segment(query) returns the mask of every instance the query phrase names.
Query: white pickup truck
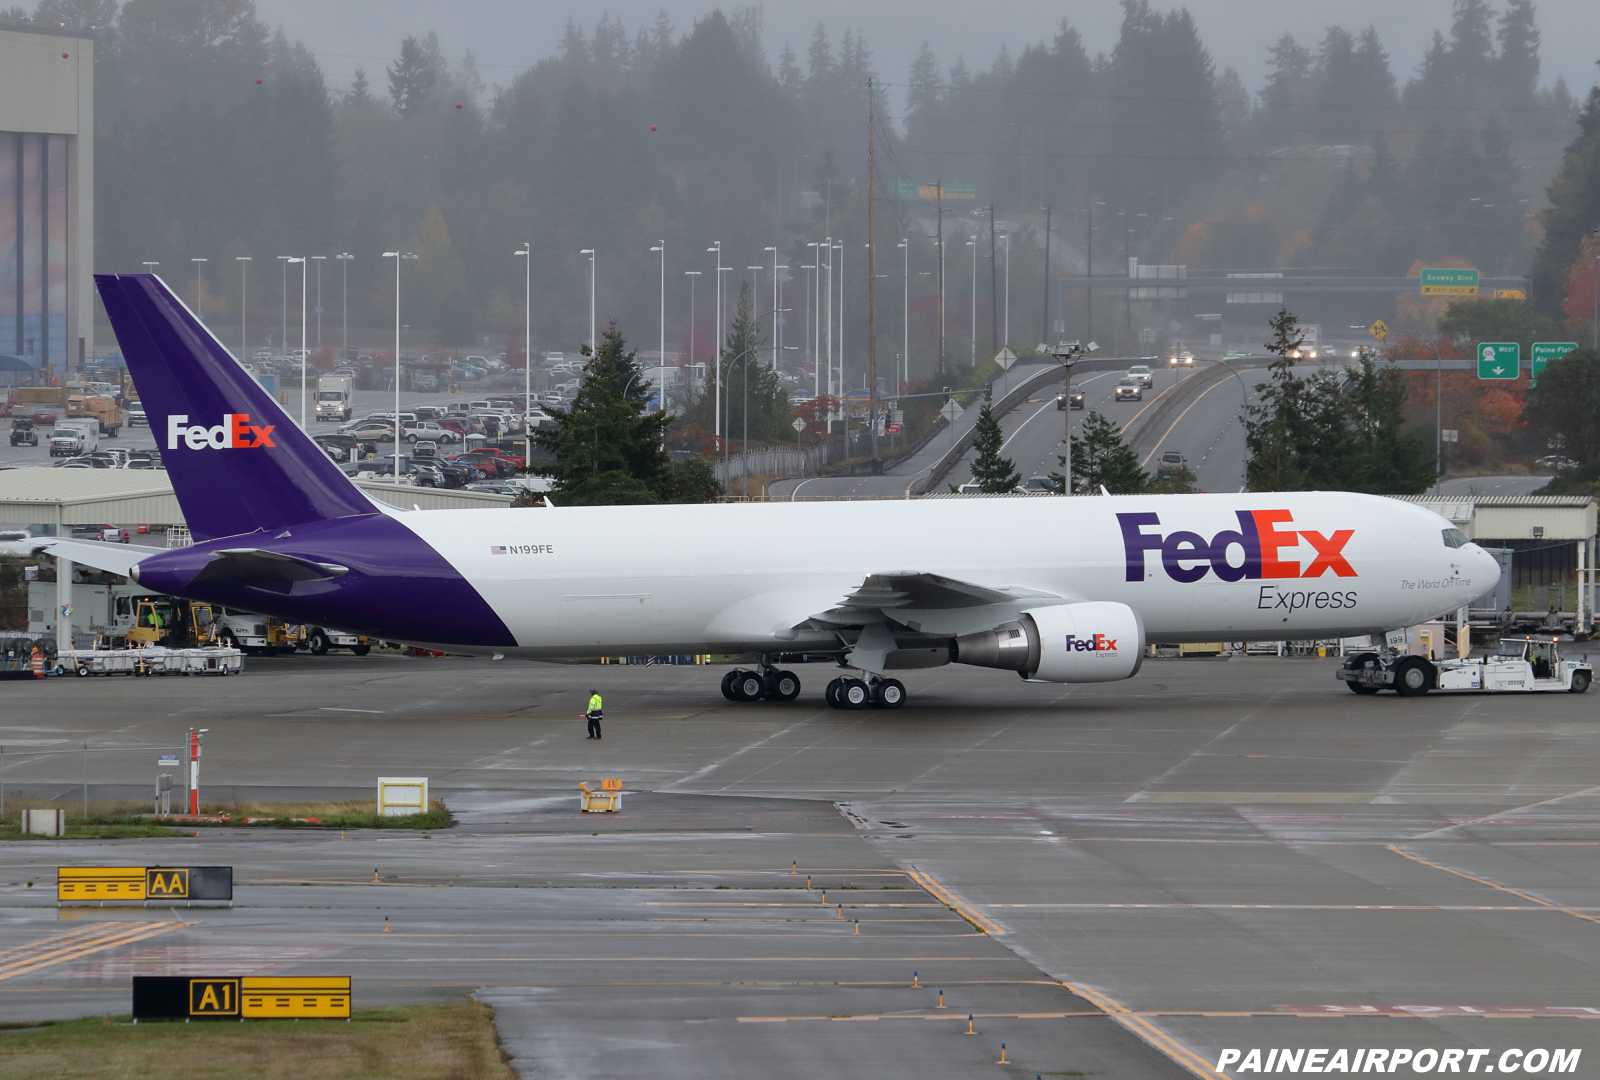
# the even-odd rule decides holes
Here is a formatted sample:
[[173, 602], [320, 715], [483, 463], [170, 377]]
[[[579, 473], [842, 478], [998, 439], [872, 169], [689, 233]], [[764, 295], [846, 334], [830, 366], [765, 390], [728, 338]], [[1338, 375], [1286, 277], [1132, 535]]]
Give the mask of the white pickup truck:
[[1374, 694], [1390, 688], [1403, 696], [1420, 696], [1432, 690], [1453, 690], [1479, 692], [1521, 692], [1562, 691], [1583, 694], [1592, 682], [1593, 669], [1587, 661], [1562, 660], [1556, 641], [1530, 638], [1502, 638], [1495, 655], [1436, 661], [1413, 655], [1384, 656], [1369, 651], [1349, 658], [1335, 676], [1359, 694]]

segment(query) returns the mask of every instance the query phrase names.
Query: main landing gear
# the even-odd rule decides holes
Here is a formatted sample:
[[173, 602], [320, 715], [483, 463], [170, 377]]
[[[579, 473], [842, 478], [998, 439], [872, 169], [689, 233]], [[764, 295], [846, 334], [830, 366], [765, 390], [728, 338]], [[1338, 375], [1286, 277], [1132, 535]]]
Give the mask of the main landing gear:
[[907, 698], [904, 685], [896, 679], [873, 677], [870, 683], [854, 677], [847, 676], [834, 679], [829, 683], [825, 691], [825, 699], [830, 706], [839, 709], [887, 708], [893, 709], [901, 707]]
[[800, 694], [801, 686], [799, 678], [793, 672], [769, 668], [758, 670], [734, 669], [723, 676], [721, 688], [724, 697], [731, 701], [750, 702], [759, 700], [788, 701], [795, 699]]

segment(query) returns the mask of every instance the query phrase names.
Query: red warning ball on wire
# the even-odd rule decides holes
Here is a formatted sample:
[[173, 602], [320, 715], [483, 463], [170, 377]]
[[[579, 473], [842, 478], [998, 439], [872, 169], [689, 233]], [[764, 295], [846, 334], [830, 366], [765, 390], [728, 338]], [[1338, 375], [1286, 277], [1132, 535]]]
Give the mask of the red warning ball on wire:
[[649, 129], [653, 132], [657, 131], [657, 125], [652, 124]]
[[64, 51], [61, 55], [63, 59], [68, 59], [70, 54]]
[[459, 110], [464, 107], [462, 102], [455, 103], [455, 108]]
[[258, 76], [255, 80], [256, 84], [262, 84], [263, 79]]

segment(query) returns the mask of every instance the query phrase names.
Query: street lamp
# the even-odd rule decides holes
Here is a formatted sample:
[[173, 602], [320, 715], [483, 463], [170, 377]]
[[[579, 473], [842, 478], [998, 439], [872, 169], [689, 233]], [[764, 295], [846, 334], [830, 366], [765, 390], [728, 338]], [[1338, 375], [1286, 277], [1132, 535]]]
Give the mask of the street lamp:
[[812, 263], [809, 268], [814, 271], [813, 281], [807, 299], [810, 309], [809, 329], [814, 378], [813, 401], [821, 394], [820, 376], [821, 367], [820, 316], [821, 307], [820, 292], [822, 268], [818, 243], [809, 242], [805, 245], [812, 250]]
[[976, 238], [969, 238], [966, 243], [971, 253], [971, 348], [969, 362], [975, 368], [976, 362]]
[[524, 335], [525, 357], [525, 409], [524, 418], [525, 440], [525, 465], [531, 463], [531, 307], [531, 242], [525, 242], [522, 249], [514, 252], [514, 256], [523, 257], [525, 261], [525, 324]]
[[683, 275], [691, 278], [690, 318], [689, 323], [689, 339], [690, 347], [689, 366], [688, 370], [692, 373], [696, 367], [695, 350], [696, 346], [695, 335], [695, 293], [696, 279], [703, 273], [699, 271], [685, 271]]
[[203, 266], [209, 260], [205, 258], [191, 258], [191, 262], [197, 264], [197, 317], [200, 322], [204, 323], [203, 302]]
[[903, 332], [902, 369], [899, 390], [903, 394], [909, 381], [909, 239], [902, 239], [897, 246], [903, 253], [903, 297], [902, 326]]
[[[147, 268], [157, 267], [161, 264], [157, 261], [145, 261], [141, 264]], [[147, 269], [146, 273], [154, 273], [154, 271]]]
[[706, 251], [716, 253], [715, 280], [715, 325], [713, 334], [715, 375], [714, 396], [714, 433], [721, 438], [721, 396], [722, 392], [721, 375], [722, 366], [721, 361], [722, 344], [721, 340], [723, 309], [722, 305], [723, 269], [721, 262], [722, 244], [720, 240], [716, 240]]
[[400, 359], [401, 342], [400, 305], [400, 268], [404, 260], [416, 260], [416, 255], [411, 253], [403, 254], [397, 250], [392, 252], [384, 252], [382, 258], [396, 258], [395, 329], [394, 413], [393, 413], [395, 444], [393, 470], [394, 484], [400, 484], [400, 450], [401, 432], [399, 395], [401, 366]]
[[1065, 451], [1063, 491], [1069, 496], [1074, 492], [1071, 472], [1072, 452], [1070, 437], [1070, 419], [1071, 413], [1070, 380], [1072, 366], [1089, 354], [1099, 350], [1100, 346], [1091, 340], [1086, 346], [1078, 342], [1064, 343], [1053, 346], [1042, 343], [1037, 347], [1037, 353], [1050, 355], [1063, 365], [1065, 383], [1064, 392], [1067, 408], [1064, 414], [1066, 418], [1064, 440]]
[[580, 253], [589, 256], [590, 296], [590, 315], [589, 320], [590, 332], [589, 339], [591, 360], [595, 357], [597, 347], [595, 311], [595, 249], [581, 249]]
[[778, 248], [774, 246], [763, 247], [763, 251], [772, 253], [773, 309], [772, 362], [772, 368], [775, 372], [778, 367], [780, 346], [779, 337], [779, 317], [777, 311], [779, 303], [778, 260]]
[[666, 412], [665, 381], [665, 355], [664, 350], [665, 330], [665, 243], [662, 239], [650, 250], [660, 254], [660, 283], [658, 357], [658, 384], [657, 388], [661, 412]]
[[321, 281], [322, 273], [321, 262], [326, 260], [326, 256], [311, 256], [312, 260], [317, 262], [317, 301], [315, 312], [317, 319], [317, 331], [316, 338], [320, 352], [323, 344], [322, 339], [322, 316], [324, 310], [321, 291]]
[[1005, 244], [1004, 297], [1004, 304], [1003, 343], [1009, 345], [1009, 270], [1010, 234], [1009, 229], [1003, 236]]
[[308, 260], [304, 257], [288, 257], [285, 263], [285, 276], [289, 263], [302, 265], [302, 338], [301, 359], [300, 426], [304, 431], [306, 422], [306, 409], [307, 355], [306, 271], [306, 264]]
[[341, 352], [348, 352], [348, 261], [354, 258], [352, 254], [342, 253], [334, 257], [341, 262], [342, 274], [342, 341]]
[[247, 362], [248, 356], [247, 325], [246, 317], [247, 301], [247, 263], [252, 261], [252, 257], [235, 257], [241, 265], [241, 351], [238, 357], [241, 363]]
[[295, 257], [289, 256], [278, 256], [277, 259], [283, 264], [282, 271], [281, 296], [282, 306], [282, 319], [280, 345], [283, 352], [287, 353], [287, 268], [289, 263]]

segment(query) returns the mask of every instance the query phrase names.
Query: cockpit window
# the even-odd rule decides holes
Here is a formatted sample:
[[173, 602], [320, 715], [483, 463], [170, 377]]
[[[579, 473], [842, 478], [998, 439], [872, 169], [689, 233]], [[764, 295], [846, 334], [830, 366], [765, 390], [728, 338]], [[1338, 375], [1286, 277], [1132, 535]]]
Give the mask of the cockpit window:
[[1449, 528], [1442, 531], [1442, 535], [1445, 546], [1453, 549], [1462, 547], [1469, 542], [1463, 533], [1459, 530], [1455, 528]]

